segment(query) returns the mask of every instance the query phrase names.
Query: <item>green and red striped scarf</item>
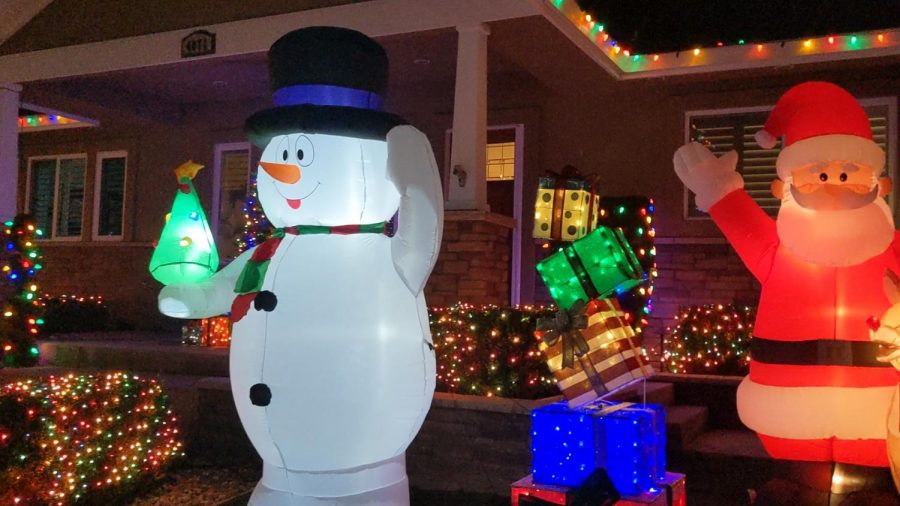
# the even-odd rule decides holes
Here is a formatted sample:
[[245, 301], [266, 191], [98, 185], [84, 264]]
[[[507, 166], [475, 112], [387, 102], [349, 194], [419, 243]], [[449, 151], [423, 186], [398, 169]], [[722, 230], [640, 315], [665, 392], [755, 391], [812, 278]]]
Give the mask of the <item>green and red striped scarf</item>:
[[232, 322], [238, 322], [246, 315], [255, 297], [261, 290], [270, 261], [286, 234], [297, 235], [331, 234], [338, 235], [347, 235], [363, 233], [373, 233], [391, 236], [393, 232], [391, 222], [378, 222], [380, 223], [335, 226], [307, 225], [300, 225], [276, 229], [271, 237], [257, 247], [239, 275], [234, 291], [237, 295], [232, 303], [231, 314]]

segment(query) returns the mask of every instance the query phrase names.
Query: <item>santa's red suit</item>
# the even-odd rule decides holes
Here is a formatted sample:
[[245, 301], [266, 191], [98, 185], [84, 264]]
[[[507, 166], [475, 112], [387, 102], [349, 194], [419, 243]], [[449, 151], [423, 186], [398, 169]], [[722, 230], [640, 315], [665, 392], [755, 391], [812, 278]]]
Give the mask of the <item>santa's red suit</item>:
[[868, 317], [881, 315], [890, 305], [881, 287], [886, 267], [900, 273], [900, 243], [897, 239], [882, 253], [860, 264], [840, 267], [815, 264], [800, 259], [780, 243], [774, 220], [763, 212], [742, 188], [728, 194], [709, 209], [710, 214], [762, 287], [751, 350], [750, 374], [741, 385], [738, 394], [738, 407], [742, 421], [758, 433], [770, 455], [776, 458], [843, 462], [874, 466], [888, 466], [885, 444], [885, 421], [897, 381], [896, 372], [890, 365], [875, 361], [875, 345], [870, 342], [866, 321]]
[[[867, 115], [848, 91], [830, 83], [812, 82], [795, 86], [779, 100], [756, 139], [762, 148], [773, 148], [777, 137], [784, 136], [784, 145], [775, 162], [778, 175], [786, 189], [777, 221], [766, 215], [744, 190], [742, 178], [734, 171], [735, 153], [717, 160], [700, 146], [690, 145], [676, 153], [676, 171], [717, 224], [762, 287], [751, 351], [750, 373], [738, 389], [738, 411], [743, 423], [758, 433], [767, 451], [775, 458], [842, 462], [873, 466], [887, 466], [885, 422], [897, 383], [897, 374], [889, 364], [876, 361], [876, 346], [870, 341], [867, 318], [883, 314], [890, 304], [882, 288], [886, 268], [900, 273], [900, 244], [889, 209], [878, 194], [881, 187], [877, 178], [885, 164], [885, 153], [873, 140]], [[803, 193], [820, 184], [820, 190], [852, 192], [839, 185], [851, 176], [870, 177], [867, 181], [855, 180], [857, 204], [825, 208], [799, 202]], [[839, 166], [829, 182], [824, 167]]]

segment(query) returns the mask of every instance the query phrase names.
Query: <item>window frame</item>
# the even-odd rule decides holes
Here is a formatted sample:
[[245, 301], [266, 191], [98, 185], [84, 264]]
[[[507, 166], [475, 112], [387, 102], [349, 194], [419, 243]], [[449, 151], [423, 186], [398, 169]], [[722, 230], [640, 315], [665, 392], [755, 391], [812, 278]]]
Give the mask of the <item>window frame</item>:
[[[113, 151], [99, 151], [96, 155], [94, 176], [92, 224], [92, 241], [124, 241], [126, 225], [126, 214], [125, 210], [128, 196], [127, 185], [129, 171], [128, 166], [129, 159], [127, 150], [117, 150]], [[116, 236], [99, 235], [99, 225], [100, 199], [102, 179], [102, 166], [103, 160], [112, 158], [125, 158], [125, 171], [123, 177], [123, 190], [121, 215], [121, 234]]]
[[214, 238], [218, 238], [219, 226], [221, 216], [222, 166], [225, 155], [230, 152], [243, 151], [247, 151], [248, 157], [248, 162], [246, 182], [248, 191], [254, 168], [254, 155], [252, 143], [245, 141], [238, 142], [232, 142], [218, 143], [214, 145], [213, 182], [213, 193], [211, 201], [210, 226], [211, 232]]
[[68, 153], [64, 154], [31, 156], [27, 158], [27, 171], [26, 184], [25, 207], [27, 213], [31, 214], [32, 175], [33, 167], [33, 162], [39, 160], [56, 160], [56, 167], [54, 175], [54, 193], [53, 198], [54, 206], [51, 218], [51, 229], [48, 234], [45, 230], [44, 240], [63, 242], [73, 242], [82, 241], [84, 233], [85, 208], [88, 199], [83, 199], [82, 204], [82, 217], [81, 230], [79, 235], [67, 236], [56, 236], [58, 221], [57, 213], [59, 209], [58, 203], [60, 187], [59, 181], [60, 177], [60, 165], [62, 160], [77, 159], [83, 159], [85, 169], [83, 172], [83, 186], [87, 191], [88, 175], [88, 157], [86, 152], [80, 153]]
[[[880, 96], [860, 99], [856, 100], [863, 107], [872, 107], [887, 106], [887, 125], [888, 131], [885, 173], [894, 183], [894, 189], [888, 197], [888, 203], [895, 217], [897, 213], [897, 191], [900, 191], [897, 187], [897, 155], [898, 143], [897, 120], [897, 96]], [[683, 144], [691, 143], [691, 120], [696, 117], [711, 116], [725, 116], [751, 113], [768, 112], [774, 108], [774, 104], [772, 105], [713, 109], [691, 110], [684, 111], [683, 136]], [[689, 190], [682, 184], [683, 189], [682, 210], [682, 218], [686, 221], [708, 221], [712, 218], [707, 213], [697, 216], [690, 216], [689, 199]]]

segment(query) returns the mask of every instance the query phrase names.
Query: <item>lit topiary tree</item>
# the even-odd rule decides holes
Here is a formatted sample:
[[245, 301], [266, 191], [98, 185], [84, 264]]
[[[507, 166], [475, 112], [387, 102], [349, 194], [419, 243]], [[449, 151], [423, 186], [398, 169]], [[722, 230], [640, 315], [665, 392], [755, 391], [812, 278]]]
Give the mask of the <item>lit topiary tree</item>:
[[19, 215], [13, 220], [3, 223], [2, 248], [0, 255], [0, 273], [7, 288], [0, 293], [0, 302], [2, 309], [0, 320], [0, 354], [3, 366], [12, 367], [26, 367], [35, 365], [38, 359], [39, 351], [36, 345], [36, 338], [40, 335], [39, 326], [44, 323], [40, 317], [41, 308], [38, 296], [37, 274], [42, 268], [41, 262], [42, 256], [36, 242], [43, 234], [31, 217], [26, 215]]

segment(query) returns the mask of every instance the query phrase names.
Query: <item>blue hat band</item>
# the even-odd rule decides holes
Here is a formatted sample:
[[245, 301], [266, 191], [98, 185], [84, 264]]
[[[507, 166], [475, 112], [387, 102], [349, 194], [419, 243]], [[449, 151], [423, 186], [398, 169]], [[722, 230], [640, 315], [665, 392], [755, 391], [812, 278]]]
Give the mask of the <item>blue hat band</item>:
[[372, 92], [351, 88], [328, 85], [294, 85], [278, 89], [273, 94], [273, 102], [275, 106], [309, 105], [324, 106], [340, 106], [379, 111], [383, 111], [383, 100], [381, 96]]

